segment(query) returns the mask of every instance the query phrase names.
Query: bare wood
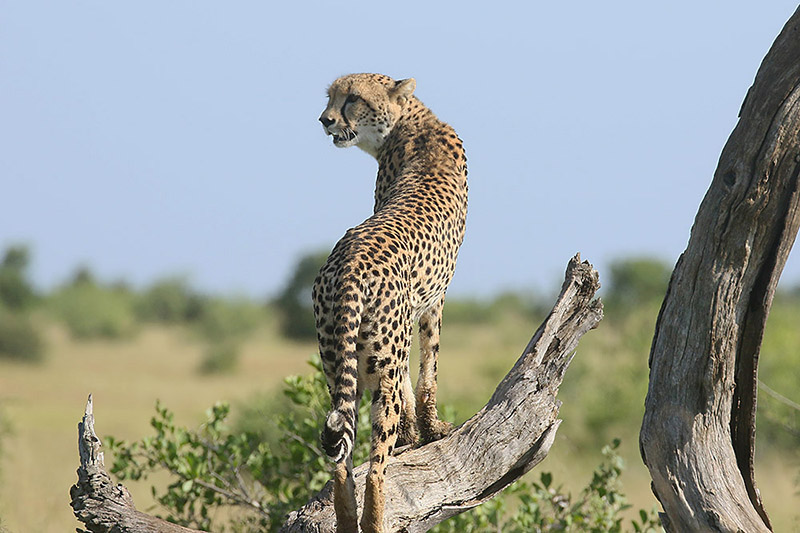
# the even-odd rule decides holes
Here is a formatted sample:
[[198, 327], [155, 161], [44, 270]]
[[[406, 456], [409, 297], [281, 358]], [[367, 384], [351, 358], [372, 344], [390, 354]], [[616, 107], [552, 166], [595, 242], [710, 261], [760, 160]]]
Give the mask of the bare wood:
[[666, 513], [661, 517], [667, 532], [698, 531], [770, 531], [770, 524], [754, 482], [753, 465], [758, 356], [764, 328], [777, 282], [800, 225], [800, 201], [798, 181], [800, 162], [800, 8], [790, 18], [763, 61], [740, 112], [740, 119], [724, 148], [712, 182], [696, 216], [688, 246], [675, 267], [657, 324], [650, 356], [650, 382], [640, 440], [642, 456], [653, 478], [653, 489]]
[[[594, 296], [599, 287], [597, 272], [577, 254], [568, 264], [565, 281], [553, 310], [536, 332], [517, 363], [499, 385], [488, 403], [482, 410], [444, 439], [399, 454], [389, 460], [386, 476], [386, 523], [389, 531], [423, 532], [446, 519], [487, 501], [544, 459], [553, 443], [560, 421], [557, 417], [560, 404], [556, 394], [580, 338], [602, 320], [602, 305]], [[194, 531], [137, 512], [126, 489], [120, 485], [115, 486], [104, 469], [100, 442], [93, 430], [91, 397], [83, 421], [79, 426], [79, 446], [81, 457], [78, 483], [70, 490], [76, 515], [92, 532], [149, 533], [153, 532], [182, 533]], [[282, 529], [286, 532], [335, 532], [335, 521], [330, 483], [302, 509], [290, 514]], [[366, 469], [365, 465], [355, 470], [355, 483], [359, 506], [363, 506]]]
[[[487, 501], [544, 459], [553, 443], [560, 422], [557, 418], [560, 403], [556, 398], [558, 388], [580, 338], [602, 320], [602, 304], [593, 298], [599, 286], [597, 272], [577, 255], [569, 263], [562, 291], [551, 313], [537, 331], [513, 368], [500, 384], [485, 407], [447, 437], [422, 447], [406, 451], [390, 459], [386, 469], [385, 492], [387, 497], [385, 519], [388, 530], [409, 533], [423, 532], [446, 519]], [[332, 533], [336, 530], [330, 483], [301, 510], [290, 514], [281, 531], [288, 533], [310, 532]], [[368, 465], [363, 465], [354, 471], [358, 506], [363, 506], [365, 480]]]
[[71, 505], [76, 517], [93, 533], [201, 533], [196, 530], [189, 529], [137, 511], [129, 492], [124, 486], [114, 484], [105, 470], [103, 452], [100, 451], [101, 443], [94, 430], [93, 402], [90, 394], [82, 421], [78, 426], [78, 443], [81, 465], [78, 470], [78, 482], [70, 488]]

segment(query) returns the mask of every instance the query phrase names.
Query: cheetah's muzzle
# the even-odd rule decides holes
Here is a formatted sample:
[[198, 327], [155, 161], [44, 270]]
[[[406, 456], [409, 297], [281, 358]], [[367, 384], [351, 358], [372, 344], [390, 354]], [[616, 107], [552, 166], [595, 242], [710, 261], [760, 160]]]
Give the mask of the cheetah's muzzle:
[[340, 133], [336, 134], [332, 134], [334, 144], [338, 144], [347, 143], [353, 141], [357, 136], [356, 132], [351, 129], [343, 129]]

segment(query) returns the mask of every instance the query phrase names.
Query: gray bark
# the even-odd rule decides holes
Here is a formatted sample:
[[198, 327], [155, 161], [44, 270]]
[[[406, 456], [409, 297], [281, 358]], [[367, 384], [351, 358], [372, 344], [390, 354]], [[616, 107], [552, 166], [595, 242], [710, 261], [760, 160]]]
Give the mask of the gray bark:
[[[389, 531], [422, 532], [450, 517], [472, 508], [493, 497], [544, 459], [553, 443], [560, 422], [557, 418], [560, 405], [556, 394], [580, 338], [602, 320], [602, 305], [594, 296], [599, 287], [597, 272], [577, 255], [568, 264], [564, 285], [552, 311], [536, 332], [524, 352], [483, 409], [445, 438], [418, 448], [405, 450], [390, 459], [387, 467], [385, 491], [387, 496], [385, 522]], [[81, 466], [78, 471], [79, 482], [70, 490], [76, 515], [90, 531], [135, 533], [157, 531], [172, 533], [192, 531], [137, 512], [124, 486], [114, 486], [104, 469], [99, 440], [94, 433], [91, 399], [83, 423], [79, 425], [79, 446], [81, 450]], [[287, 532], [335, 532], [335, 524], [330, 482], [323, 490], [301, 509], [290, 514], [281, 530]], [[358, 504], [362, 506], [367, 464], [354, 470]]]
[[741, 109], [739, 121], [724, 148], [712, 182], [696, 216], [687, 248], [675, 267], [657, 323], [650, 356], [650, 382], [640, 439], [641, 453], [653, 480], [653, 490], [663, 507], [662, 521], [668, 532], [699, 531], [770, 531], [770, 523], [755, 485], [753, 466], [758, 356], [764, 328], [777, 282], [800, 225], [800, 200], [798, 182], [800, 163], [800, 8], [790, 18], [763, 61]]

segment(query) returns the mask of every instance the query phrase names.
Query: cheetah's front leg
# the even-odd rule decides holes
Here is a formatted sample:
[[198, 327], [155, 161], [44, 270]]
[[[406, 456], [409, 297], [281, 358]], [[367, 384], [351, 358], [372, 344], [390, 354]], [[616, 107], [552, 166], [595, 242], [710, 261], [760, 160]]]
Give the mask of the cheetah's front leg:
[[437, 362], [439, 350], [442, 309], [444, 301], [444, 295], [439, 302], [424, 313], [419, 319], [420, 347], [420, 369], [416, 389], [416, 401], [417, 421], [422, 440], [425, 444], [440, 439], [452, 431], [452, 424], [439, 419], [437, 411]]

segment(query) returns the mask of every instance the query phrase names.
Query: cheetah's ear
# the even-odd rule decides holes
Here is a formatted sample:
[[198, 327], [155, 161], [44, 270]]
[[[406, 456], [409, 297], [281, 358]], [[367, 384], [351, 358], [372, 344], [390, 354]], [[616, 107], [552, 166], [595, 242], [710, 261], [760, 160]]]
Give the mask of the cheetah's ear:
[[409, 78], [407, 79], [397, 81], [395, 87], [390, 92], [397, 100], [399, 104], [404, 105], [412, 95], [416, 87], [416, 82], [414, 78]]

